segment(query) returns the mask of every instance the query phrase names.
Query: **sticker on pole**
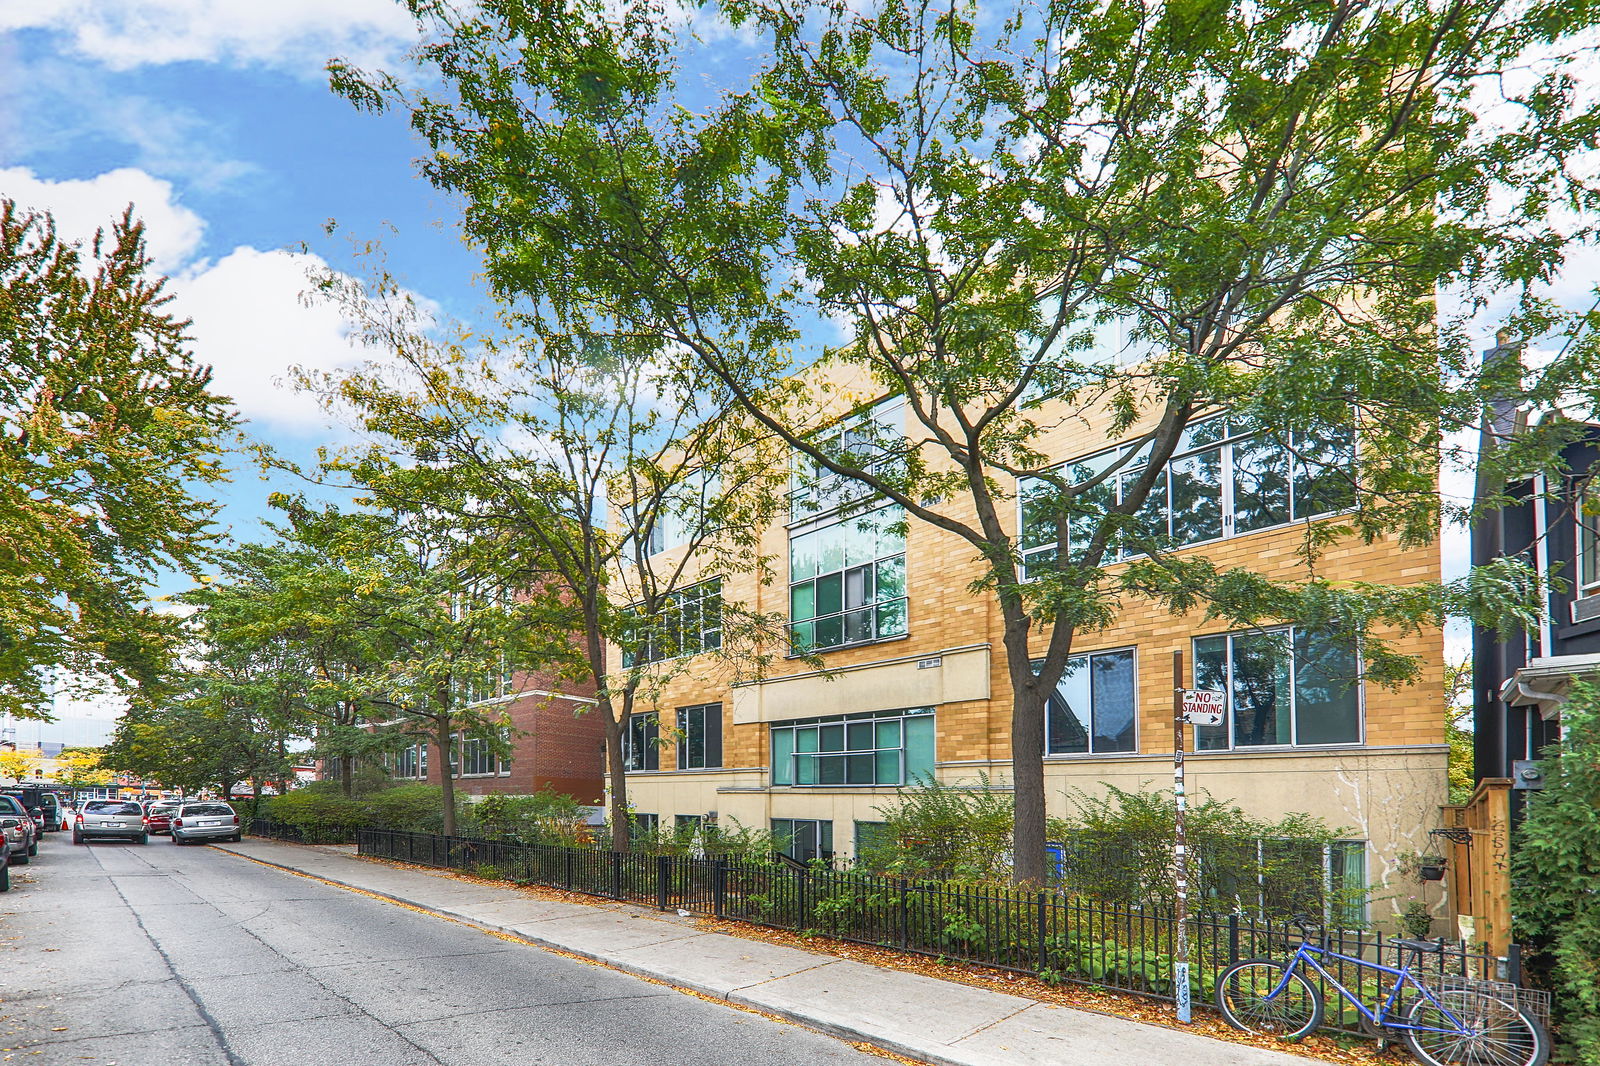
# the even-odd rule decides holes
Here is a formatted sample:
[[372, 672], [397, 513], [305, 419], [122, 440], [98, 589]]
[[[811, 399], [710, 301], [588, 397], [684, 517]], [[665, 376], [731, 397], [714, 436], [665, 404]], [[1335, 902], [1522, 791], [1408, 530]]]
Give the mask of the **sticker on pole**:
[[1183, 691], [1182, 705], [1183, 719], [1189, 724], [1201, 726], [1217, 726], [1223, 724], [1225, 708], [1225, 694], [1218, 690], [1187, 690]]

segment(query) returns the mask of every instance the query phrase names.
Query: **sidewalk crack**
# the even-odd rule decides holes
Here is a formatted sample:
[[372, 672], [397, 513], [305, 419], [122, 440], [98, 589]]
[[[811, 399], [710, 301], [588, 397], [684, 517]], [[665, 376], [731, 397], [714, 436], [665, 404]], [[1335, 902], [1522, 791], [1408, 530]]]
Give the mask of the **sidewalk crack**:
[[1028, 1003], [992, 1021], [979, 1026], [972, 1030], [949, 1041], [949, 1045], [956, 1045], [1008, 1020], [1038, 1004]]
[[766, 978], [749, 984], [730, 988], [728, 992], [729, 996], [741, 991], [814, 971], [847, 960], [837, 959], [829, 959], [815, 965], [791, 972]]

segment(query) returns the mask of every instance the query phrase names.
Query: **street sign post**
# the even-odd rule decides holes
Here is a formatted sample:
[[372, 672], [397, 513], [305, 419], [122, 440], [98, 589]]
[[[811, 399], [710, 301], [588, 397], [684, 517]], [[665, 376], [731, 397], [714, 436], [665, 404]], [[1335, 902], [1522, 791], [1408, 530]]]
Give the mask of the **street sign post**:
[[1174, 773], [1175, 829], [1174, 849], [1175, 915], [1173, 963], [1173, 976], [1178, 1022], [1188, 1025], [1191, 1021], [1187, 919], [1188, 901], [1188, 864], [1186, 842], [1186, 798], [1184, 772], [1184, 728], [1190, 712], [1189, 699], [1191, 692], [1183, 688], [1183, 652], [1176, 649], [1173, 654], [1174, 716]]

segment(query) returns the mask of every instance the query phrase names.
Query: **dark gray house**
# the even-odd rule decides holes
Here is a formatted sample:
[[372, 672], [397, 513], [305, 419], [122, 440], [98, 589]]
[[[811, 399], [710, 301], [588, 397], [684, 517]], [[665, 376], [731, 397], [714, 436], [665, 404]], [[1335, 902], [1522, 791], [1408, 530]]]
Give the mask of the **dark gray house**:
[[[1563, 476], [1537, 475], [1506, 486], [1513, 503], [1479, 520], [1472, 530], [1472, 564], [1483, 565], [1501, 557], [1522, 557], [1543, 574], [1565, 582], [1566, 589], [1549, 594], [1543, 624], [1516, 637], [1503, 638], [1491, 630], [1476, 628], [1473, 637], [1475, 779], [1511, 778], [1516, 791], [1539, 785], [1539, 770], [1527, 764], [1547, 745], [1559, 739], [1561, 708], [1575, 679], [1600, 677], [1600, 462], [1600, 425], [1593, 425], [1582, 438], [1568, 445], [1563, 451]], [[1497, 412], [1492, 431], [1486, 429], [1481, 449], [1493, 447], [1496, 435], [1516, 432], [1525, 424], [1523, 412], [1507, 409]], [[1512, 818], [1516, 819], [1521, 805], [1513, 792]], [[1480, 480], [1479, 498], [1493, 491]]]

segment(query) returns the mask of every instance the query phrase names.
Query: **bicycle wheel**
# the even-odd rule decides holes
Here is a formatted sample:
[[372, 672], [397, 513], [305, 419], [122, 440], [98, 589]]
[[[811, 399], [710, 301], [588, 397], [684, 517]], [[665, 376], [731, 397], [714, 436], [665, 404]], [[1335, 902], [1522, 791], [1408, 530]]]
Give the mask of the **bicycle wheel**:
[[1424, 1029], [1404, 1029], [1404, 1036], [1414, 1056], [1431, 1066], [1544, 1066], [1550, 1055], [1549, 1038], [1541, 1024], [1513, 1003], [1486, 993], [1465, 989], [1448, 989], [1435, 992], [1439, 1005], [1424, 997], [1415, 1002], [1407, 1014], [1407, 1023]]
[[1222, 974], [1218, 981], [1216, 992], [1217, 1005], [1231, 1025], [1243, 1031], [1286, 1039], [1298, 1039], [1314, 1031], [1321, 1024], [1323, 1007], [1320, 996], [1310, 983], [1297, 972], [1291, 973], [1288, 982], [1276, 996], [1272, 994], [1283, 980], [1285, 968], [1282, 963], [1267, 959], [1254, 959], [1237, 963]]

